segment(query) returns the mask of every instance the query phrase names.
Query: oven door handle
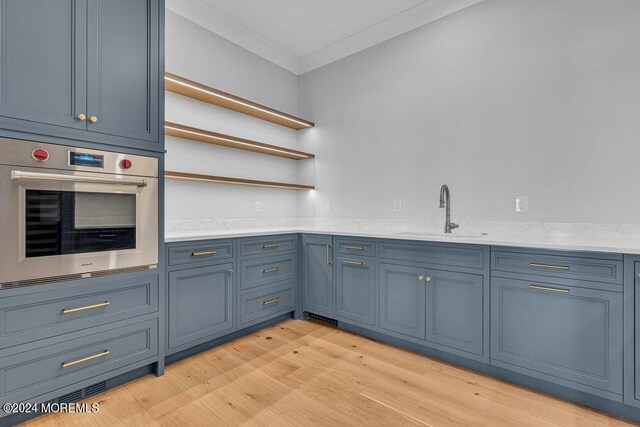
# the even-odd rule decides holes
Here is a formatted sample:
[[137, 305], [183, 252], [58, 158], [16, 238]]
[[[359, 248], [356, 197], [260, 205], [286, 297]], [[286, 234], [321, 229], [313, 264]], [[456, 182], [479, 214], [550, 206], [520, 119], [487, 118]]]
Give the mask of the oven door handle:
[[13, 170], [11, 174], [12, 180], [21, 180], [25, 179], [32, 180], [39, 180], [56, 181], [78, 183], [93, 183], [98, 184], [121, 185], [143, 187], [147, 186], [146, 180], [136, 179], [125, 179], [127, 178], [118, 179], [102, 177], [80, 176], [74, 175], [54, 174], [46, 173], [28, 172]]

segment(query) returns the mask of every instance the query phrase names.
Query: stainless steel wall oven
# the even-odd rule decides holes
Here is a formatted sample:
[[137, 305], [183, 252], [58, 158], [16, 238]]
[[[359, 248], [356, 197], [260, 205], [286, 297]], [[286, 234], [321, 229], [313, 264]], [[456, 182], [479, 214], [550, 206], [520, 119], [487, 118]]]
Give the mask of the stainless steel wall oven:
[[158, 262], [158, 162], [156, 158], [85, 149], [0, 138], [0, 286], [4, 288], [99, 274], [109, 274], [123, 270], [155, 268]]

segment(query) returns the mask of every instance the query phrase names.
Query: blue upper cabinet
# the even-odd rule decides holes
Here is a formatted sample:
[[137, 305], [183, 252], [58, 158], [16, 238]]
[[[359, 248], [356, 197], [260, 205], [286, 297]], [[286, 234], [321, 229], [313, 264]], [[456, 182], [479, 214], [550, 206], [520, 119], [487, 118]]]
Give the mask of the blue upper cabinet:
[[305, 235], [302, 240], [303, 242], [302, 252], [303, 290], [303, 310], [312, 313], [327, 316], [334, 316], [334, 294], [332, 260], [332, 236], [313, 236]]
[[[151, 142], [158, 142], [158, 9], [158, 1], [140, 0], [88, 0], [88, 17], [87, 114], [88, 118], [87, 131]], [[93, 123], [93, 116], [98, 120]]]
[[77, 119], [77, 115], [86, 111], [86, 3], [82, 1], [62, 0], [2, 0], [0, 4], [0, 50], [0, 114], [2, 127], [28, 128], [30, 121], [52, 129], [56, 127], [81, 130], [86, 129], [86, 122]]
[[160, 56], [163, 0], [0, 0], [0, 134], [24, 139], [61, 138], [147, 150], [162, 151], [161, 113], [162, 69]]

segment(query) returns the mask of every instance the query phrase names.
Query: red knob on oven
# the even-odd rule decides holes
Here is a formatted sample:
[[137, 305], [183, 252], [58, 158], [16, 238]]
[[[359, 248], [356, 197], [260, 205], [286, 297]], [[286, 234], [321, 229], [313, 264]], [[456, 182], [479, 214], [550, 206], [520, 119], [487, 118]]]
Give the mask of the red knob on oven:
[[49, 159], [49, 152], [45, 149], [41, 148], [37, 148], [33, 150], [31, 154], [33, 159], [37, 160], [38, 161], [45, 161]]
[[122, 169], [127, 169], [131, 168], [132, 164], [132, 162], [131, 161], [127, 159], [122, 159], [119, 164]]

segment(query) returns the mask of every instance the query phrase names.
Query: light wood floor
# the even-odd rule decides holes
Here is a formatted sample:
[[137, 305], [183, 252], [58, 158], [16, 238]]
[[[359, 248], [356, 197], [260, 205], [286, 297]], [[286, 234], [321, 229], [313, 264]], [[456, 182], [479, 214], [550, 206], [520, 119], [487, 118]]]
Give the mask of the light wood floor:
[[96, 414], [59, 414], [43, 416], [30, 422], [30, 426], [72, 426], [77, 425], [118, 426], [158, 425], [167, 426], [258, 425], [291, 426], [312, 426], [373, 425], [382, 426], [415, 425], [559, 426], [630, 425], [602, 413], [419, 355], [386, 345], [315, 322], [291, 320], [168, 366], [164, 377], [147, 376], [87, 400], [100, 403], [100, 412]]

